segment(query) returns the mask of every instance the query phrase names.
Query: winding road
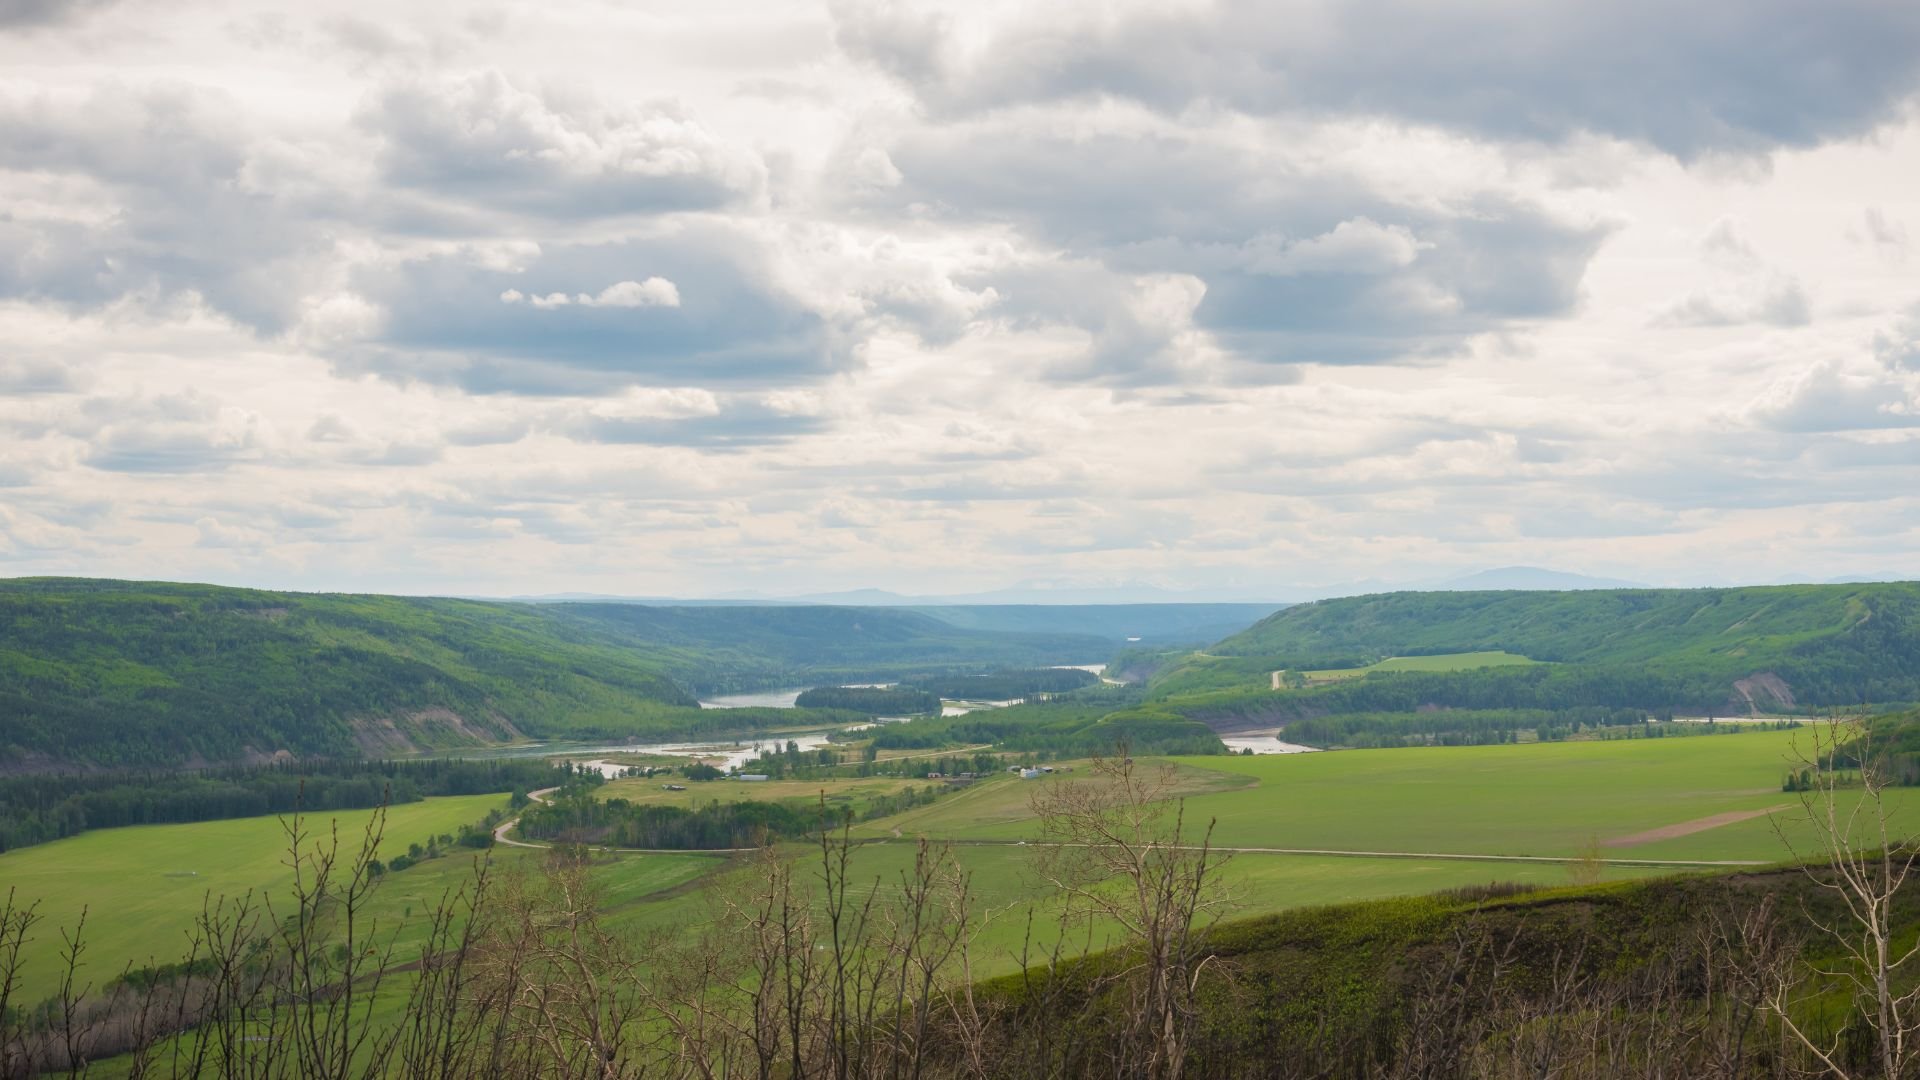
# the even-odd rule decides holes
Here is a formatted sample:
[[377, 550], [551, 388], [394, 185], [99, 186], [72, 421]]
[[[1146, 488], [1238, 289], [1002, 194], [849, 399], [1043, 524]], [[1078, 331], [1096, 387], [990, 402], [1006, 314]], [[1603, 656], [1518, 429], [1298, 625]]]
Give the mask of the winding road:
[[[542, 843], [532, 843], [509, 839], [506, 833], [520, 822], [518, 814], [497, 826], [494, 831], [495, 843], [522, 848], [545, 848], [550, 845]], [[529, 803], [543, 803], [547, 801], [545, 797], [558, 789], [557, 786], [528, 792]]]

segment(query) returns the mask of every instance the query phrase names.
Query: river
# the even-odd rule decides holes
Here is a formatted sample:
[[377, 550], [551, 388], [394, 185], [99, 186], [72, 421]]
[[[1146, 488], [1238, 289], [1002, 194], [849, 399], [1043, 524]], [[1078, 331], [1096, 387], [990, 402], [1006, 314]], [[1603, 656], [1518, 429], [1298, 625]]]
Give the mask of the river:
[[1222, 742], [1235, 754], [1250, 748], [1255, 754], [1291, 754], [1320, 752], [1321, 748], [1286, 742], [1278, 738], [1279, 730], [1266, 732], [1243, 732], [1220, 736]]
[[597, 770], [609, 778], [616, 777], [631, 765], [594, 758], [577, 760], [585, 755], [602, 754], [670, 756], [709, 762], [724, 771], [740, 768], [766, 751], [782, 750], [788, 742], [796, 743], [802, 752], [814, 751], [829, 744], [829, 732], [819, 731], [764, 736], [756, 738], [717, 742], [688, 741], [635, 745], [626, 744], [565, 749], [564, 756], [576, 759], [578, 765]]

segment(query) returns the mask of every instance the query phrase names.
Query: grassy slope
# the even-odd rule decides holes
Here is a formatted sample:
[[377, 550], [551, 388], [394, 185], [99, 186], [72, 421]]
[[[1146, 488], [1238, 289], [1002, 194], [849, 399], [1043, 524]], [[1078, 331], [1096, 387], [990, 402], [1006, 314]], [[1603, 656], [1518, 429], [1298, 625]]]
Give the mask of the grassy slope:
[[[1703, 984], [1722, 994], [1725, 959], [1716, 959], [1710, 982], [1701, 981], [1697, 944], [1726, 913], [1748, 911], [1758, 896], [1771, 896], [1789, 937], [1812, 921], [1847, 925], [1841, 902], [1795, 869], [1748, 874], [1679, 877], [1585, 888], [1562, 888], [1496, 901], [1426, 897], [1297, 910], [1224, 924], [1204, 937], [1202, 948], [1222, 963], [1204, 965], [1198, 1041], [1210, 1075], [1264, 1075], [1278, 1062], [1305, 1064], [1310, 1075], [1376, 1075], [1379, 1054], [1401, 1046], [1410, 1026], [1429, 1025], [1423, 1032], [1443, 1043], [1461, 1013], [1448, 1002], [1467, 1002], [1467, 1019], [1487, 994], [1488, 956], [1498, 956], [1500, 986], [1521, 996], [1521, 1016], [1494, 1021], [1489, 1047], [1531, 1048], [1546, 1021], [1586, 1022], [1555, 1011], [1551, 988], [1582, 980], [1640, 982], [1674, 961], [1696, 973], [1677, 987], [1683, 1009], [1690, 1009]], [[1604, 1073], [1610, 1063], [1622, 1075], [1639, 1075], [1661, 1065], [1664, 1075], [1679, 1075], [1677, 1063], [1597, 1058], [1581, 1060]], [[1032, 1006], [1019, 979], [1009, 978], [978, 988], [987, 1002]], [[1816, 932], [1807, 943], [1806, 962], [1830, 969], [1842, 965], [1834, 944]], [[1908, 896], [1892, 912], [1900, 938], [1911, 940], [1920, 912]], [[1613, 1020], [1672, 1022], [1667, 1016], [1649, 1017], [1643, 996], [1616, 1010]], [[1794, 1009], [1801, 1022], [1824, 1034], [1828, 1020], [1804, 999]], [[1469, 979], [1460, 962], [1462, 942], [1486, 942]], [[1747, 1033], [1749, 1055], [1776, 1036], [1763, 1023]], [[1756, 1076], [1766, 1072], [1763, 1049], [1745, 1065]], [[1657, 1009], [1675, 1009], [1674, 997], [1661, 997]], [[1865, 1056], [1849, 1062], [1865, 1071]]]
[[[1793, 802], [1777, 790], [1792, 733], [1757, 731], [1735, 735], [1663, 740], [1344, 752], [1281, 757], [1185, 759], [1179, 762], [1189, 822], [1217, 819], [1215, 842], [1224, 845], [1567, 856], [1592, 837], [1607, 839], [1736, 809], [1756, 809]], [[279, 825], [272, 818], [110, 830], [0, 856], [0, 878], [45, 901], [53, 925], [70, 922], [83, 902], [102, 914], [93, 928], [95, 977], [171, 947], [209, 889], [232, 892], [284, 883]], [[1008, 841], [1035, 834], [1029, 800], [1046, 783], [1085, 781], [1085, 769], [1046, 782], [997, 777], [925, 807], [857, 827], [856, 835], [875, 841], [855, 852], [856, 880], [894, 890], [920, 836], [959, 841], [957, 856], [971, 872], [978, 912], [991, 917], [982, 972], [1008, 970], [1031, 903], [1047, 903], [1031, 846], [966, 841]], [[1560, 864], [1239, 854], [1227, 865], [1242, 915], [1330, 903], [1414, 894], [1497, 879], [1553, 885], [1569, 880]], [[709, 855], [621, 856], [600, 867], [613, 922], [636, 931], [702, 925], [711, 904], [701, 890], [678, 887], [713, 870], [752, 868]], [[1787, 854], [1763, 818], [1669, 840], [1607, 851], [1623, 857], [1776, 860]], [[389, 876], [381, 889], [386, 918], [424, 905], [465, 876], [466, 861], [456, 856]], [[394, 810], [388, 835], [400, 845], [478, 818], [497, 799], [435, 799]], [[540, 857], [537, 852], [497, 848], [496, 860], [509, 866]], [[1615, 866], [1609, 878], [1645, 877], [1658, 870]], [[817, 848], [797, 843], [786, 850], [795, 859], [818, 859]], [[848, 780], [836, 794], [851, 794], [883, 781]], [[44, 988], [50, 962], [42, 955], [33, 975]], [[182, 869], [200, 869], [198, 879], [168, 878]], [[1904, 805], [1919, 793], [1902, 789], [1895, 796]], [[343, 831], [365, 815], [346, 814]], [[727, 797], [750, 792], [735, 784]]]
[[[354, 748], [350, 721], [398, 717], [415, 742], [465, 742], [616, 720], [693, 701], [662, 669], [660, 660], [571, 629], [537, 609], [449, 600], [277, 593], [186, 585], [24, 579], [0, 583], [0, 706], [11, 712], [0, 759], [36, 754], [73, 760], [151, 763], [289, 749], [297, 753], [344, 752]], [[433, 708], [460, 716], [469, 733], [408, 721], [404, 718]]]
[[[287, 838], [279, 818], [263, 817], [188, 824], [114, 828], [0, 854], [0, 879], [25, 902], [38, 901], [43, 922], [25, 971], [28, 998], [51, 991], [59, 939], [57, 928], [71, 928], [87, 908], [88, 977], [98, 982], [116, 976], [125, 964], [172, 960], [186, 952], [186, 936], [208, 895], [237, 897], [252, 889], [283, 894], [292, 876], [287, 866]], [[436, 798], [389, 809], [382, 851], [386, 856], [480, 819], [492, 808], [505, 805], [505, 795]], [[396, 908], [437, 889], [422, 890], [421, 882], [467, 868], [468, 859], [451, 856], [389, 877], [382, 890], [396, 898]], [[308, 829], [317, 833], [337, 822], [342, 849], [356, 849], [372, 811], [350, 811], [308, 818]]]
[[694, 712], [688, 687], [766, 684], [813, 670], [985, 669], [1000, 664], [1097, 659], [1107, 646], [1098, 639], [1058, 635], [992, 635], [959, 629], [915, 613], [823, 608], [648, 608], [631, 605], [524, 605], [423, 598], [281, 593], [191, 585], [46, 579], [0, 580], [0, 767], [59, 761], [154, 764], [290, 750], [299, 754], [351, 753], [359, 742], [369, 750], [468, 745], [514, 735], [599, 737], [653, 733], [671, 738], [719, 721]]
[[1363, 677], [1371, 672], [1416, 671], [1439, 672], [1470, 670], [1481, 668], [1528, 665], [1539, 662], [1525, 657], [1499, 651], [1461, 652], [1388, 658], [1363, 667], [1315, 670], [1304, 672], [1305, 677], [1312, 681], [1327, 681]]
[[1920, 608], [1920, 583], [1677, 590], [1597, 590], [1562, 592], [1397, 593], [1327, 601], [1290, 608], [1212, 647], [1209, 652], [1227, 656], [1404, 655], [1500, 649], [1537, 660], [1576, 663], [1717, 663], [1729, 670], [1752, 671], [1788, 658], [1818, 654], [1823, 644], [1866, 646], [1914, 638], [1913, 617]]
[[[1270, 670], [1352, 668], [1385, 658], [1500, 651], [1554, 664], [1551, 670], [1512, 668], [1490, 678], [1486, 673], [1406, 670], [1402, 678], [1426, 677], [1418, 692], [1439, 704], [1471, 708], [1587, 706], [1694, 709], [1742, 707], [1748, 693], [1760, 709], [1799, 705], [1842, 705], [1920, 700], [1920, 583], [1718, 589], [1398, 593], [1326, 601], [1289, 608], [1201, 652], [1178, 660], [1154, 677], [1155, 698], [1193, 698], [1213, 691], [1264, 691]], [[1360, 706], [1352, 693], [1321, 700], [1272, 703], [1275, 714], [1397, 710], [1399, 706]], [[1770, 679], [1738, 689], [1735, 684], [1756, 675], [1779, 677], [1788, 689], [1777, 699]]]
[[[1795, 797], [1779, 791], [1798, 732], [1762, 730], [1712, 737], [1351, 751], [1316, 754], [1181, 759], [1189, 822], [1217, 821], [1214, 842], [1222, 846], [1567, 857], [1594, 838], [1604, 842], [1723, 813], [1795, 806]], [[959, 840], [1017, 840], [1038, 835], [1028, 800], [1041, 785], [1083, 779], [1077, 772], [1039, 781], [997, 780], [860, 829], [871, 836], [899, 826], [906, 835]], [[1684, 836], [1607, 850], [1615, 857], [1690, 860], [1779, 860], [1788, 856], [1769, 819], [1757, 818]], [[1920, 791], [1900, 789], [1892, 799], [1920, 807]], [[1806, 833], [1785, 813], [1791, 836], [1805, 841]]]

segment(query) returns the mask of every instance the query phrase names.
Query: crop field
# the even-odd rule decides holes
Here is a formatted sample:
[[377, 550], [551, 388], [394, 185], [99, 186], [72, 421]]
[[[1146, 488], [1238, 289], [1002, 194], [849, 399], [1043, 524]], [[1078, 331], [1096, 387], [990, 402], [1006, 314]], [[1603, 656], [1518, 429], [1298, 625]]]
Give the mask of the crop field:
[[1779, 861], [1790, 855], [1774, 827], [1778, 822], [1799, 844], [1811, 845], [1796, 797], [1779, 790], [1796, 738], [1805, 741], [1805, 731], [1750, 731], [1737, 734], [1680, 738], [1447, 748], [1439, 747], [1225, 759], [1214, 767], [1257, 780], [1260, 785], [1233, 798], [1197, 797], [1187, 807], [1191, 817], [1217, 819], [1216, 842], [1233, 845], [1547, 856], [1564, 856], [1597, 839], [1608, 858]]
[[[1707, 869], [1712, 862], [1771, 863], [1790, 857], [1781, 833], [1808, 852], [1817, 850], [1794, 795], [1779, 791], [1793, 746], [1805, 731], [1748, 731], [1735, 734], [1654, 739], [1178, 759], [1174, 793], [1186, 799], [1186, 820], [1194, 836], [1212, 820], [1214, 845], [1232, 850], [1225, 872], [1240, 914], [1427, 892], [1498, 880], [1552, 886], [1571, 881], [1565, 861], [1597, 842], [1607, 880]], [[854, 854], [855, 877], [893, 890], [912, 862], [918, 838], [952, 842], [957, 860], [969, 873], [977, 910], [991, 919], [983, 943], [1006, 954], [1024, 932], [1024, 906], [1048, 893], [1038, 873], [1039, 829], [1030, 800], [1052, 784], [1091, 782], [1085, 763], [1069, 763], [1073, 770], [1030, 782], [1003, 774], [904, 813], [855, 826], [854, 835], [869, 842]], [[690, 900], [648, 912], [646, 918], [678, 917], [694, 911]], [[1298, 854], [1256, 849], [1370, 853], [1375, 855]], [[1910, 792], [1895, 791], [1895, 810], [1904, 815]], [[816, 857], [801, 844], [785, 849], [801, 860]], [[802, 865], [803, 880], [817, 873]]]
[[1532, 665], [1538, 662], [1525, 657], [1502, 651], [1473, 652], [1392, 657], [1364, 667], [1310, 671], [1302, 673], [1309, 683], [1322, 683], [1362, 677], [1373, 672], [1417, 671], [1422, 672], [1446, 672], [1472, 670], [1482, 668]]
[[[1241, 915], [1504, 881], [1553, 886], [1571, 881], [1560, 861], [1505, 861], [1489, 855], [1566, 859], [1597, 841], [1609, 880], [1685, 871], [1687, 866], [1634, 865], [1632, 860], [1775, 862], [1789, 857], [1778, 828], [1811, 852], [1813, 835], [1799, 822], [1797, 797], [1779, 790], [1798, 731], [1747, 731], [1736, 734], [1635, 740], [1188, 758], [1172, 761], [1192, 834], [1213, 821], [1213, 844], [1232, 851], [1223, 873]], [[29, 996], [49, 991], [58, 933], [90, 905], [88, 976], [103, 981], [125, 965], [177, 954], [204, 895], [286, 887], [284, 838], [276, 818], [105, 830], [0, 856], [0, 880], [42, 901], [42, 940], [27, 971]], [[852, 876], [864, 887], [897, 890], [922, 838], [952, 842], [954, 856], [969, 874], [975, 914], [987, 924], [981, 939], [983, 974], [1012, 966], [1031, 904], [1050, 927], [1032, 797], [1054, 784], [1093, 782], [1083, 761], [1043, 780], [1025, 781], [1002, 773], [913, 810], [856, 826]], [[709, 919], [713, 903], [703, 885], [758, 872], [748, 859], [691, 853], [605, 856], [595, 871], [612, 926], [645, 931], [697, 926]], [[425, 929], [419, 916], [468, 879], [473, 857], [465, 851], [386, 876], [372, 910], [383, 934], [397, 928], [402, 957]], [[435, 799], [390, 810], [385, 853], [476, 820], [502, 801], [494, 796]], [[814, 796], [822, 781], [691, 786], [690, 792], [665, 793], [656, 781], [623, 781], [602, 789], [608, 794], [661, 800]], [[829, 780], [836, 800], [896, 791], [906, 780]], [[788, 844], [799, 881], [817, 880], [817, 848]], [[544, 857], [537, 850], [495, 848], [493, 863], [508, 872]], [[356, 839], [367, 814], [338, 814], [343, 842]], [[1898, 813], [1906, 814], [1909, 791], [1893, 792]]]
[[[284, 909], [286, 888], [291, 881], [286, 835], [278, 817], [255, 818], [109, 829], [0, 854], [0, 889], [14, 888], [18, 904], [39, 901], [40, 924], [25, 967], [25, 996], [30, 1000], [52, 991], [62, 928], [71, 928], [86, 909], [86, 977], [98, 983], [118, 975], [125, 965], [176, 960], [187, 951], [187, 934], [208, 895], [238, 897], [251, 890], [268, 891]], [[491, 809], [505, 805], [505, 795], [436, 798], [389, 808], [381, 855], [386, 857], [480, 819]], [[402, 908], [439, 890], [426, 888], [427, 878], [452, 880], [452, 870], [467, 868], [468, 859], [453, 854], [389, 876], [391, 903]], [[343, 859], [356, 852], [372, 811], [344, 811], [310, 817], [305, 825], [317, 835], [337, 824]]]
[[[731, 781], [689, 782], [678, 777], [657, 777], [645, 779], [634, 778], [611, 781], [599, 788], [599, 798], [619, 798], [641, 804], [673, 805], [691, 809], [711, 802], [768, 801], [797, 800], [811, 802], [824, 799], [829, 808], [847, 807], [861, 811], [873, 797], [894, 794], [907, 788], [925, 786], [925, 781], [889, 777], [841, 778], [818, 780], [774, 780], [752, 783]], [[678, 791], [666, 790], [669, 783], [686, 789]]]
[[[1250, 917], [1295, 908], [1431, 892], [1498, 881], [1552, 888], [1570, 884], [1565, 866], [1557, 863], [1502, 863], [1433, 859], [1394, 859], [1233, 854], [1221, 857], [1221, 877], [1230, 900], [1224, 918]], [[953, 860], [966, 874], [976, 932], [972, 959], [975, 976], [986, 977], [1018, 971], [1022, 949], [1048, 950], [1059, 937], [1057, 896], [1044, 877], [1041, 849], [1033, 846], [959, 843], [949, 848]], [[693, 888], [684, 888], [612, 908], [609, 926], [638, 934], [679, 929], [697, 933], [709, 923], [717, 906], [712, 893], [730, 892], [761, 872], [748, 856], [715, 865], [719, 871]], [[853, 852], [848, 870], [853, 894], [861, 898], [875, 892], [883, 899], [900, 895], [904, 878], [913, 869], [919, 846], [913, 841], [889, 840], [865, 843]], [[794, 860], [794, 879], [801, 889], [810, 892], [816, 914], [824, 916], [818, 846], [784, 845], [780, 855]], [[1609, 867], [1606, 881], [1655, 876], [1667, 871], [1644, 867]], [[1095, 927], [1094, 945], [1107, 941], [1107, 928]], [[1069, 938], [1069, 949], [1076, 949], [1086, 940], [1079, 935]]]
[[[1797, 844], [1812, 845], [1800, 819], [1797, 797], [1779, 790], [1796, 740], [1804, 744], [1807, 732], [1789, 730], [1659, 739], [1326, 752], [1314, 754], [1185, 758], [1178, 761], [1190, 828], [1215, 821], [1214, 844], [1229, 847], [1564, 858], [1597, 841], [1608, 859], [1780, 861], [1789, 856], [1775, 823]], [[1028, 805], [1033, 793], [1048, 784], [1071, 782], [1077, 774], [1058, 774], [1038, 781], [996, 780], [925, 807], [861, 827], [870, 835], [897, 825], [907, 837], [1006, 842], [1035, 839], [1039, 832]], [[1904, 788], [1890, 795], [1897, 806], [1912, 801]]]

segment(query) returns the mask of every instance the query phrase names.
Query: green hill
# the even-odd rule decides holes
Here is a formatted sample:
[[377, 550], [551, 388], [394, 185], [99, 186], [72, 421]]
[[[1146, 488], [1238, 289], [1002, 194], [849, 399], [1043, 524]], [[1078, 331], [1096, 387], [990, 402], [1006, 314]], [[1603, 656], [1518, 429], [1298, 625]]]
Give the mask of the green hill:
[[1906, 622], [1920, 602], [1920, 583], [1669, 590], [1590, 590], [1559, 592], [1405, 592], [1324, 601], [1288, 608], [1209, 649], [1218, 655], [1385, 656], [1500, 650], [1554, 662], [1649, 662], [1678, 657], [1777, 657], [1800, 647], [1853, 634], [1863, 640], [1896, 621], [1900, 633], [1911, 634]]
[[[1422, 709], [1557, 710], [1592, 707], [1713, 712], [1760, 712], [1920, 700], [1920, 583], [1893, 583], [1682, 590], [1618, 590], [1395, 593], [1324, 601], [1288, 608], [1200, 653], [1172, 659], [1154, 676], [1153, 697], [1191, 703], [1190, 715], [1215, 711], [1270, 720], [1351, 713], [1402, 712]], [[1487, 667], [1458, 661], [1459, 654], [1506, 653], [1541, 663]], [[1450, 663], [1386, 665], [1367, 672], [1356, 671], [1391, 657], [1442, 657], [1455, 657]], [[1299, 673], [1306, 685], [1273, 693], [1274, 672]], [[1332, 668], [1363, 677], [1327, 680]]]
[[426, 598], [284, 593], [197, 585], [64, 579], [0, 580], [0, 770], [48, 767], [62, 763], [163, 765], [207, 761], [258, 760], [285, 750], [297, 756], [398, 752], [536, 737], [678, 737], [744, 721], [696, 709], [693, 691], [758, 687], [910, 670], [969, 670], [1098, 659], [1108, 646], [1098, 638], [1063, 635], [990, 635], [959, 629], [915, 613], [825, 608], [648, 608], [631, 605], [530, 605]]
[[961, 627], [908, 609], [787, 606], [760, 607], [714, 606], [656, 607], [617, 603], [571, 603], [540, 608], [573, 626], [644, 648], [673, 650], [664, 663], [677, 680], [702, 692], [849, 681], [885, 681], [912, 673], [978, 673], [1000, 668], [1103, 661], [1112, 649], [1112, 642], [1091, 634], [1055, 632], [1009, 632]]

